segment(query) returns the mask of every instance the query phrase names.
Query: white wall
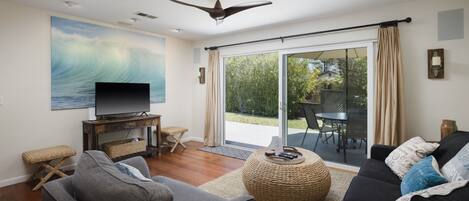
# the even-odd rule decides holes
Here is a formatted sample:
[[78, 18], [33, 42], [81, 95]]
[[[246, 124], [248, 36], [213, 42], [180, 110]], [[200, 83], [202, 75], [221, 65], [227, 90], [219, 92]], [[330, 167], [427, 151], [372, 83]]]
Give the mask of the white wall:
[[[412, 24], [400, 24], [401, 41], [405, 81], [405, 100], [408, 136], [421, 136], [429, 140], [439, 140], [439, 129], [442, 119], [447, 118], [457, 120], [460, 130], [469, 130], [469, 107], [467, 103], [469, 96], [469, 0], [416, 0], [408, 2], [396, 4], [373, 10], [366, 10], [349, 15], [276, 27], [255, 31], [237, 33], [210, 40], [197, 42], [196, 47], [200, 47], [225, 44], [303, 33], [378, 22], [396, 19], [402, 19], [409, 16], [413, 18]], [[310, 46], [375, 39], [377, 35], [377, 28], [373, 28], [288, 40], [283, 44], [277, 41], [220, 49], [221, 53], [226, 55]], [[465, 8], [465, 38], [461, 40], [437, 41], [437, 11]], [[445, 80], [428, 80], [427, 75], [427, 49], [445, 48]], [[194, 108], [193, 125], [204, 125], [203, 107]], [[205, 90], [195, 85], [194, 102], [203, 103], [205, 99]], [[202, 53], [202, 65], [207, 67], [207, 52]], [[194, 134], [201, 137], [204, 131], [195, 127]]]
[[[28, 150], [63, 144], [70, 145], [80, 152], [82, 148], [82, 126], [81, 121], [88, 119], [88, 109], [56, 111], [50, 111], [50, 84], [51, 80], [50, 57], [50, 15], [57, 15], [40, 10], [0, 1], [0, 96], [3, 96], [4, 104], [0, 106], [0, 187], [6, 185], [24, 180], [31, 171], [23, 162], [21, 158], [21, 153]], [[151, 105], [152, 113], [163, 115], [162, 120], [163, 126], [174, 125], [190, 128], [189, 135], [192, 130], [192, 86], [196, 81], [192, 74], [192, 42], [165, 36], [166, 40], [166, 103]], [[83, 21], [90, 21], [83, 19], [79, 19]], [[103, 25], [102, 23], [94, 22]]]

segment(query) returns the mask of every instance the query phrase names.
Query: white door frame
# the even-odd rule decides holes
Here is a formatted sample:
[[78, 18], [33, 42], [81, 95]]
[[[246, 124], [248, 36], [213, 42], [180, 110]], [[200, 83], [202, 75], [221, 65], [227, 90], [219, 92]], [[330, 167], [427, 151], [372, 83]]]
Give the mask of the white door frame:
[[298, 53], [312, 52], [356, 48], [362, 47], [367, 48], [367, 93], [367, 113], [368, 117], [367, 122], [367, 146], [368, 152], [367, 156], [369, 159], [371, 147], [374, 141], [374, 132], [373, 127], [375, 119], [374, 114], [374, 89], [375, 83], [374, 79], [375, 67], [375, 46], [376, 40], [367, 40], [369, 41], [354, 42], [337, 44], [316, 46], [297, 48], [283, 50], [279, 51], [279, 75], [281, 79], [279, 79], [279, 101], [280, 105], [279, 110], [280, 127], [279, 131], [285, 145], [287, 145], [287, 137], [288, 133], [287, 116], [287, 68], [288, 68], [286, 59], [288, 55]]

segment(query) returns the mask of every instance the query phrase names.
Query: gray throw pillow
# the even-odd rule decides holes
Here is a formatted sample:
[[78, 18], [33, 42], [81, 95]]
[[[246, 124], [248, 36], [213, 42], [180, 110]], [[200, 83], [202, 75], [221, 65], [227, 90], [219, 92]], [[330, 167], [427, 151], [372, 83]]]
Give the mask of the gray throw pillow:
[[441, 171], [444, 176], [451, 182], [463, 180], [469, 180], [469, 143], [467, 143], [455, 156], [442, 167]]
[[172, 201], [173, 199], [172, 194], [168, 187], [157, 182], [143, 182], [122, 173], [115, 167], [113, 163], [104, 152], [98, 151], [87, 151], [81, 155], [74, 174], [72, 178], [72, 182], [75, 192], [76, 199], [82, 201]]

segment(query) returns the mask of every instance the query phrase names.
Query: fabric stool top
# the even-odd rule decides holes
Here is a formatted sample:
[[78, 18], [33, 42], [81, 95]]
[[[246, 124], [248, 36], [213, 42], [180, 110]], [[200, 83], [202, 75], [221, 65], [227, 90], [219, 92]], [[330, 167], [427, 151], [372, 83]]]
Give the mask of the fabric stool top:
[[34, 150], [26, 152], [25, 151], [22, 155], [24, 161], [30, 164], [34, 164], [42, 162], [50, 161], [56, 159], [65, 158], [70, 157], [76, 155], [76, 151], [72, 148], [69, 146], [65, 145], [62, 145], [53, 147]]
[[161, 129], [161, 133], [167, 135], [174, 135], [183, 133], [188, 131], [188, 129], [179, 127], [166, 127]]

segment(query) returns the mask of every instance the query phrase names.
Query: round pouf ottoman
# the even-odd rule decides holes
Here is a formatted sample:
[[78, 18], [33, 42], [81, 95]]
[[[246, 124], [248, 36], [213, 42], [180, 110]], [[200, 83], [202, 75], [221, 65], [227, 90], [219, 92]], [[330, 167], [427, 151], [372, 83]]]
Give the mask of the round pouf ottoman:
[[302, 163], [294, 165], [283, 165], [277, 164], [267, 161], [264, 154], [266, 150], [262, 149], [255, 152], [248, 158], [243, 168], [242, 175], [243, 182], [248, 192], [255, 197], [255, 201], [323, 201], [328, 194], [331, 184], [331, 179], [329, 171], [324, 162], [318, 155], [305, 149], [297, 148], [303, 155], [306, 160]]

